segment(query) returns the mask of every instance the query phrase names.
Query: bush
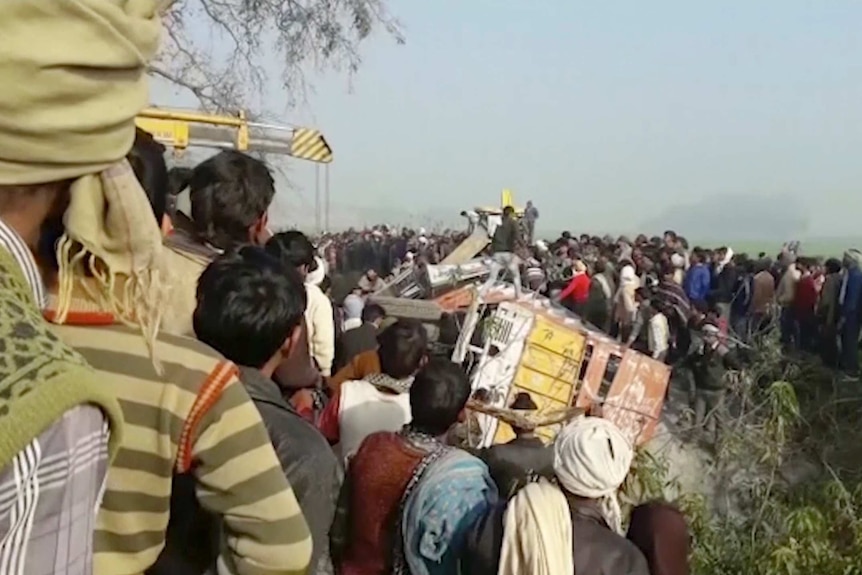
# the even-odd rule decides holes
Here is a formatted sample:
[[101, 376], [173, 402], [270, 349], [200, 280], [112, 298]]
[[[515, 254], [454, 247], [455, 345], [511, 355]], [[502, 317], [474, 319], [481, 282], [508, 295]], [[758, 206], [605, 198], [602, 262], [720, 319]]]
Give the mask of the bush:
[[698, 493], [683, 493], [676, 481], [669, 479], [667, 462], [643, 450], [638, 453], [623, 498], [630, 504], [660, 497], [674, 500], [688, 517], [693, 537], [692, 572], [697, 575], [862, 575], [862, 428], [859, 424], [862, 405], [860, 390], [845, 390], [835, 383], [831, 372], [822, 368], [815, 358], [785, 358], [775, 340], [769, 337], [758, 344], [744, 373], [737, 375], [729, 393], [730, 417], [715, 445], [714, 471], [730, 488], [731, 504], [722, 506]]

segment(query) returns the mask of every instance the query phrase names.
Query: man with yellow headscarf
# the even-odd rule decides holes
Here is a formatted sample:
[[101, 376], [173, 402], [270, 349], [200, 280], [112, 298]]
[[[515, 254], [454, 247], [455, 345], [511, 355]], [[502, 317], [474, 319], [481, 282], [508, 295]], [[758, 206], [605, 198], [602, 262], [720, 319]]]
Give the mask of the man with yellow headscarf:
[[[0, 570], [13, 574], [90, 573], [87, 542], [93, 539], [95, 574], [138, 575], [154, 565], [165, 544], [173, 476], [191, 477], [200, 505], [224, 520], [218, 572], [255, 575], [306, 573], [311, 553], [309, 530], [275, 455], [259, 415], [239, 381], [234, 366], [203, 345], [190, 339], [161, 337], [158, 332], [167, 292], [160, 231], [148, 201], [125, 158], [135, 138], [134, 116], [147, 104], [146, 66], [157, 50], [163, 0], [4, 0], [0, 28], [0, 219], [32, 248], [50, 238], [39, 262], [55, 272], [44, 314], [55, 324], [49, 333], [38, 317], [39, 298], [32, 261], [23, 266], [19, 241], [0, 251], [0, 345], [0, 361], [0, 435], [0, 466], [14, 470], [0, 479], [14, 478], [19, 495], [17, 505], [0, 509], [0, 526], [20, 527], [0, 548]], [[66, 442], [90, 441], [89, 454], [105, 465], [104, 419], [125, 422], [124, 433], [109, 473], [94, 536], [79, 522], [67, 527], [69, 519], [92, 513], [101, 481], [69, 479], [66, 508], [56, 510], [52, 525], [33, 523], [44, 514], [30, 503], [53, 487], [52, 476], [39, 471], [38, 446], [27, 453], [27, 442], [59, 418], [64, 422], [71, 407], [76, 418], [63, 434]], [[102, 408], [82, 413], [76, 406], [89, 404]], [[111, 440], [117, 442], [119, 425], [111, 425]], [[19, 385], [22, 375], [30, 375], [29, 385]], [[105, 393], [104, 381], [120, 401]], [[14, 426], [30, 420], [23, 432]], [[70, 352], [60, 341], [72, 346], [80, 355]]]

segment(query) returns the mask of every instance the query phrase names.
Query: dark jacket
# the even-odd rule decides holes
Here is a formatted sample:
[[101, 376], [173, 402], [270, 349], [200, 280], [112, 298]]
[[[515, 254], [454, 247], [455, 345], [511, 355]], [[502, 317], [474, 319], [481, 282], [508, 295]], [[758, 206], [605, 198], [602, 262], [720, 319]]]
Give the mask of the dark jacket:
[[539, 438], [535, 437], [516, 438], [507, 443], [496, 445], [480, 450], [478, 455], [488, 466], [490, 473], [496, 484], [501, 495], [506, 498], [525, 484], [529, 475], [534, 474], [550, 479], [554, 477], [552, 448], [545, 446]]
[[728, 370], [739, 370], [741, 366], [734, 351], [720, 345], [719, 349], [704, 349], [691, 354], [684, 362], [691, 369], [696, 389], [703, 391], [717, 392], [727, 389], [725, 374]]
[[716, 274], [713, 282], [711, 295], [714, 302], [719, 303], [731, 303], [733, 299], [737, 285], [738, 271], [734, 265], [728, 264], [721, 269], [720, 273]]
[[508, 217], [503, 219], [502, 223], [495, 229], [491, 244], [492, 253], [507, 252], [514, 252], [519, 241], [519, 228], [518, 223], [514, 218]]
[[282, 396], [277, 384], [263, 376], [257, 369], [240, 368], [241, 379], [259, 412], [269, 434], [277, 456], [295, 494], [311, 532], [313, 541], [312, 567], [308, 573], [315, 575], [328, 575], [334, 572], [329, 552], [329, 529], [332, 523], [343, 474], [339, 461], [321, 433], [295, 412]]
[[[635, 545], [623, 537], [611, 531], [592, 502], [579, 500], [569, 497], [569, 505], [572, 518], [573, 554], [576, 575], [650, 575], [646, 558]], [[498, 571], [504, 528], [505, 501], [501, 501], [488, 515], [478, 522], [468, 535], [465, 552], [462, 557], [461, 572], [473, 575], [496, 575]]]
[[355, 328], [348, 330], [342, 334], [336, 342], [334, 363], [332, 372], [335, 373], [350, 362], [353, 358], [362, 353], [371, 350], [376, 349], [378, 345], [377, 339], [378, 329], [374, 324], [366, 322]]

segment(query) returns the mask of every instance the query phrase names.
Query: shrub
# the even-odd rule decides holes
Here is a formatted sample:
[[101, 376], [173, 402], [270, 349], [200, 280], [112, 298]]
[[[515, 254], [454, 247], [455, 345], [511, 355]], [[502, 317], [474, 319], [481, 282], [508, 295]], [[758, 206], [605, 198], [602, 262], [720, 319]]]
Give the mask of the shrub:
[[766, 338], [752, 351], [748, 370], [736, 377], [729, 393], [731, 419], [722, 429], [716, 445], [714, 472], [733, 485], [731, 505], [722, 508], [699, 493], [684, 493], [668, 475], [667, 462], [643, 450], [639, 452], [624, 492], [629, 505], [661, 496], [675, 501], [688, 517], [693, 537], [692, 572], [697, 575], [862, 575], [862, 435], [862, 390], [846, 390], [836, 384], [831, 371], [822, 368], [814, 358], [785, 358], [774, 338]]

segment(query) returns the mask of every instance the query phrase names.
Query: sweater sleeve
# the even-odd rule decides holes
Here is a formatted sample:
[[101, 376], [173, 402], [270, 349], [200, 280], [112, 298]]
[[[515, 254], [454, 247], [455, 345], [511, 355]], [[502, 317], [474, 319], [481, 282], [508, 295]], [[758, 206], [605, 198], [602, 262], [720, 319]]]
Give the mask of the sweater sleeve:
[[224, 519], [225, 539], [218, 565], [219, 575], [302, 575], [306, 573], [311, 559], [312, 543], [308, 526], [277, 458], [259, 413], [239, 381], [234, 379], [225, 388], [216, 403], [211, 406], [200, 422], [200, 433], [193, 450], [198, 500], [204, 508]]
[[577, 276], [574, 276], [570, 281], [564, 290], [560, 293], [558, 297], [560, 301], [562, 301], [571, 296], [574, 291], [576, 286]]

